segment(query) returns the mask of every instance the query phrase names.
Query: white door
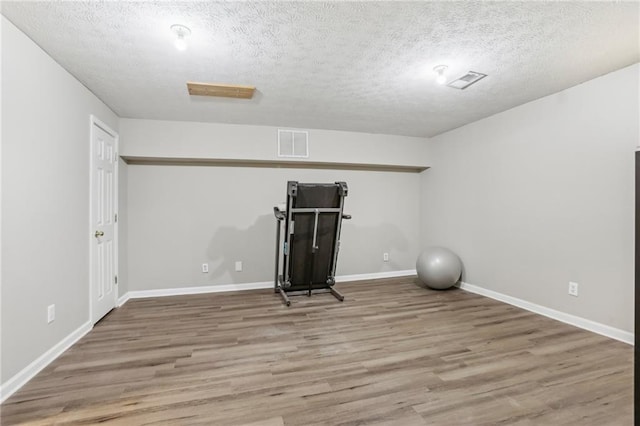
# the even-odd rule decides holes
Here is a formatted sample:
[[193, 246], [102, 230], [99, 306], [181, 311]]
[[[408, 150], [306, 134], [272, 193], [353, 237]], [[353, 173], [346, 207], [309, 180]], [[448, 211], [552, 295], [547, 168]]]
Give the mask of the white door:
[[116, 306], [117, 291], [116, 282], [116, 276], [117, 248], [116, 244], [117, 232], [116, 218], [117, 209], [117, 181], [116, 177], [117, 165], [117, 136], [92, 117], [91, 132], [91, 260], [91, 316], [94, 324]]

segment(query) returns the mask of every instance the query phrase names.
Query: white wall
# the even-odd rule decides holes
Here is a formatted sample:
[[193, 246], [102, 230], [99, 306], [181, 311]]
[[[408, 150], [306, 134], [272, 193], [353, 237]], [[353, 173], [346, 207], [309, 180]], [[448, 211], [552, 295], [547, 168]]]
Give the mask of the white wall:
[[[417, 173], [233, 167], [128, 165], [129, 290], [141, 290], [271, 281], [274, 273], [275, 221], [272, 210], [274, 205], [286, 200], [286, 181], [315, 182], [347, 181], [350, 191], [345, 201], [345, 211], [353, 215], [353, 220], [344, 222], [337, 275], [348, 275], [413, 269], [419, 246], [419, 191], [420, 177]], [[122, 155], [153, 157], [276, 159], [277, 128], [269, 127], [122, 119], [120, 127]], [[324, 161], [402, 165], [428, 164], [426, 139], [347, 132], [312, 130], [310, 134], [310, 161]], [[237, 260], [243, 261], [244, 270], [236, 273], [233, 266]], [[211, 273], [201, 274], [201, 263], [209, 263]], [[390, 262], [382, 262], [383, 252], [390, 252]]]
[[[464, 262], [464, 281], [478, 286], [627, 331], [633, 331], [634, 293], [634, 151], [639, 140], [639, 68], [637, 64], [569, 89], [515, 108], [433, 138], [430, 143], [432, 168], [423, 173], [421, 195], [422, 241], [424, 246], [441, 245], [449, 247], [458, 253]], [[579, 298], [567, 296], [568, 281], [580, 283]]]
[[[120, 127], [123, 144], [121, 148], [121, 156], [185, 158], [213, 158], [259, 160], [275, 160], [277, 156], [277, 127], [150, 120], [121, 119]], [[339, 131], [311, 129], [309, 133], [309, 161], [349, 163], [361, 163], [416, 166], [428, 166], [427, 144], [423, 138]]]
[[[275, 169], [175, 166], [129, 166], [129, 290], [141, 290], [269, 281], [274, 278], [275, 222], [273, 206], [286, 200], [286, 180], [306, 182], [331, 182], [343, 180], [349, 184], [349, 194], [345, 200], [345, 212], [353, 215], [353, 220], [343, 222], [342, 243], [336, 275], [342, 275], [413, 269], [419, 246], [419, 224], [418, 209], [419, 175], [411, 173]], [[243, 272], [234, 272], [235, 261], [243, 261]], [[209, 263], [209, 274], [201, 273], [201, 263]], [[383, 262], [383, 252], [390, 252], [390, 263]]]
[[[89, 320], [89, 180], [90, 114], [94, 114], [113, 128], [117, 130], [117, 118], [113, 112], [6, 19], [1, 16], [2, 82], [2, 180], [2, 262], [1, 327], [2, 349], [1, 380], [3, 384], [52, 347]], [[56, 321], [47, 325], [47, 308], [49, 304], [56, 304]]]
[[129, 291], [128, 284], [129, 281], [128, 276], [128, 211], [128, 166], [121, 158], [118, 162], [118, 178], [119, 182], [118, 191], [118, 289], [119, 297], [123, 296]]

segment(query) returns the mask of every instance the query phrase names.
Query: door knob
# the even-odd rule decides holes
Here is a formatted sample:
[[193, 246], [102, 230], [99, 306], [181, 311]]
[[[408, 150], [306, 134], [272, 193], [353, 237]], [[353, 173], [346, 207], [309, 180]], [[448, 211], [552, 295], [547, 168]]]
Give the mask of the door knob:
[[102, 231], [96, 231], [95, 233], [95, 237], [98, 238], [104, 236], [104, 232]]

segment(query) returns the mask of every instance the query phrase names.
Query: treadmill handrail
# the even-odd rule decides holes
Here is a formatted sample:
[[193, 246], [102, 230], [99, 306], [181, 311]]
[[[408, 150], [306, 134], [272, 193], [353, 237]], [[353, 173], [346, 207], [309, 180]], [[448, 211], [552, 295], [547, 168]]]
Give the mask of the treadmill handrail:
[[282, 211], [276, 206], [274, 206], [274, 214], [277, 220], [280, 221], [284, 220], [286, 217], [285, 213]]
[[290, 212], [295, 213], [338, 213], [342, 211], [342, 209], [340, 208], [292, 208]]

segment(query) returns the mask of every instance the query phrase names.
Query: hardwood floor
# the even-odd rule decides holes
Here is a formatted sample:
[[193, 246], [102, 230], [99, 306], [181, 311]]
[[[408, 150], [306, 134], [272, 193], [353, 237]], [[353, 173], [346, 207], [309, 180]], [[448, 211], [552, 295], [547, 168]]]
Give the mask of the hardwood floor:
[[163, 425], [418, 425], [628, 425], [632, 424], [633, 347], [493, 300], [459, 290], [434, 291], [416, 286], [414, 277], [337, 285], [347, 299], [341, 303], [329, 295], [294, 297], [290, 308], [283, 307], [280, 298], [269, 290], [132, 300], [103, 319], [92, 331], [1, 406], [1, 424], [82, 424]]

